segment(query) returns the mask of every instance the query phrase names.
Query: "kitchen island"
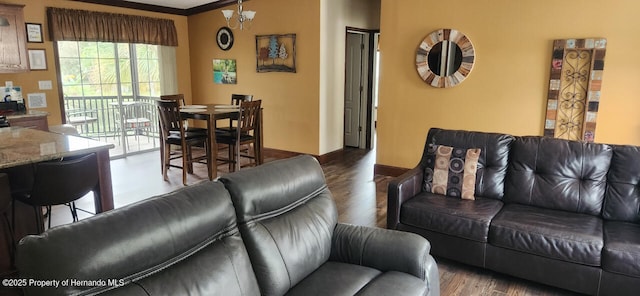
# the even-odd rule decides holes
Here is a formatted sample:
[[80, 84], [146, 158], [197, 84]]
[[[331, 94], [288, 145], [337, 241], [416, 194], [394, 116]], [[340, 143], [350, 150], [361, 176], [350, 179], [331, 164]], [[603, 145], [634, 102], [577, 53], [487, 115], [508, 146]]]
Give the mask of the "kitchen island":
[[[20, 181], [23, 176], [17, 173], [29, 172], [30, 166], [36, 163], [59, 159], [66, 157], [96, 153], [99, 173], [99, 182], [98, 189], [99, 193], [94, 200], [95, 214], [113, 209], [114, 205], [109, 155], [109, 150], [115, 145], [81, 137], [47, 132], [36, 129], [12, 126], [7, 128], [0, 128], [0, 171], [10, 175], [12, 191], [20, 190]], [[16, 231], [15, 235], [16, 241], [28, 234], [36, 233], [37, 226], [34, 222], [35, 218], [31, 207], [17, 202], [16, 207]], [[5, 227], [1, 227], [0, 234], [0, 274], [10, 271], [8, 240], [9, 236]]]

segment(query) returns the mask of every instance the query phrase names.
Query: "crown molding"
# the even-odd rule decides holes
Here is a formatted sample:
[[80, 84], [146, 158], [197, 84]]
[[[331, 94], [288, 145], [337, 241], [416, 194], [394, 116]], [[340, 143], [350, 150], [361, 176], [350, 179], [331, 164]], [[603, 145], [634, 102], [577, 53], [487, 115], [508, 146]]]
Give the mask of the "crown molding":
[[237, 0], [222, 0], [205, 4], [187, 9], [182, 9], [148, 4], [119, 0], [106, 1], [100, 0], [72, 0], [77, 2], [81, 2], [111, 6], [126, 8], [170, 14], [188, 16], [212, 10], [220, 8], [237, 3]]

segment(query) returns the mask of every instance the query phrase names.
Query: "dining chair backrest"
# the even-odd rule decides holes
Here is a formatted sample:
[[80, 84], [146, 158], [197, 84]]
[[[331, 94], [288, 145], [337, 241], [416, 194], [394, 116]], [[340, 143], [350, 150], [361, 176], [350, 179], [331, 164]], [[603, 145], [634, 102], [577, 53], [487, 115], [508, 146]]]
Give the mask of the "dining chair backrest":
[[184, 94], [174, 94], [172, 95], [162, 95], [160, 96], [160, 100], [173, 100], [178, 102], [179, 104], [183, 106], [186, 105], [185, 101]]
[[174, 100], [157, 100], [156, 104], [158, 111], [158, 116], [160, 123], [160, 127], [162, 134], [164, 138], [168, 137], [171, 131], [183, 131], [183, 122], [180, 115], [179, 105], [178, 101]]
[[231, 100], [231, 104], [234, 105], [240, 105], [242, 102], [251, 101], [253, 100], [253, 95], [252, 95], [233, 94], [232, 93]]
[[97, 187], [99, 180], [97, 162], [97, 155], [94, 153], [78, 157], [64, 158], [57, 161], [40, 162], [35, 165], [34, 180], [34, 184], [29, 197], [29, 203], [34, 206], [42, 206], [66, 204], [74, 201], [82, 197], [91, 191], [98, 195]]
[[254, 101], [245, 101], [240, 104], [240, 115], [238, 121], [238, 129], [240, 130], [240, 134], [245, 134], [256, 129], [258, 124], [259, 113], [261, 108], [261, 100]]

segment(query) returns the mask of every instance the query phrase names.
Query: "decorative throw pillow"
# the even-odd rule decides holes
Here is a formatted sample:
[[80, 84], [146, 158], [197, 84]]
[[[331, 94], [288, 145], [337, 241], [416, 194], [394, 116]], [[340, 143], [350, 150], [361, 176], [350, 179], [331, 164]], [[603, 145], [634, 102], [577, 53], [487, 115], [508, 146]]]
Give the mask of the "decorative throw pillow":
[[478, 162], [481, 150], [480, 148], [464, 149], [440, 145], [429, 144], [427, 155], [427, 166], [424, 173], [424, 191], [455, 197], [459, 197], [463, 199], [475, 200], [475, 187]]

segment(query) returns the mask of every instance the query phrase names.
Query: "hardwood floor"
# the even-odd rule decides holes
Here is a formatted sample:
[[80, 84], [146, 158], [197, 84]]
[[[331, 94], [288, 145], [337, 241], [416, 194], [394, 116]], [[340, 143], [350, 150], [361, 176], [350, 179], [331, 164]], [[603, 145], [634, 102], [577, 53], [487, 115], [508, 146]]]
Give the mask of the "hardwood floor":
[[[372, 174], [375, 161], [375, 152], [356, 149], [346, 149], [343, 157], [324, 164], [323, 167], [329, 188], [334, 196], [338, 208], [339, 222], [378, 227], [386, 227], [386, 211], [387, 187], [390, 177]], [[511, 296], [520, 295], [577, 295], [570, 292], [507, 276], [490, 271], [461, 264], [441, 258], [436, 258], [440, 274], [441, 295], [507, 295]], [[115, 202], [115, 206], [120, 207], [156, 195], [168, 192], [183, 187], [181, 171], [177, 169], [170, 169], [169, 182], [164, 182], [161, 175], [158, 151], [111, 161]], [[189, 176], [189, 184], [207, 179], [206, 167], [197, 165], [194, 169], [195, 173]], [[68, 223], [63, 220], [70, 215], [65, 208], [59, 208], [59, 212], [54, 212], [54, 224]], [[80, 208], [91, 209], [93, 205], [91, 195], [77, 202]], [[220, 175], [227, 173], [225, 166], [219, 166]], [[267, 162], [275, 159], [266, 159]], [[87, 217], [86, 213], [80, 215]]]

